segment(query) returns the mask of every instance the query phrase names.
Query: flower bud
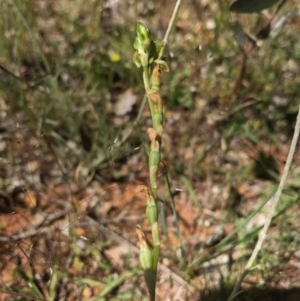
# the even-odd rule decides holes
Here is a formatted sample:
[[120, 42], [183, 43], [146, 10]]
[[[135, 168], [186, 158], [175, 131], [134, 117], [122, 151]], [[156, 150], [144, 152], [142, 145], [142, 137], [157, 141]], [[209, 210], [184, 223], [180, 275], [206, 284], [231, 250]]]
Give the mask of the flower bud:
[[150, 193], [151, 192], [147, 191], [147, 202], [146, 215], [149, 222], [151, 226], [156, 222], [158, 221], [158, 210], [157, 205], [153, 197]]
[[149, 32], [147, 28], [140, 22], [138, 22], [136, 26], [137, 37], [142, 41], [140, 42], [143, 42], [147, 39], [149, 39]]
[[137, 225], [136, 228], [136, 232], [138, 236], [140, 244], [140, 252], [139, 256], [140, 264], [143, 270], [150, 270], [152, 267], [152, 252], [146, 240], [144, 233], [139, 225]]
[[151, 79], [151, 86], [152, 84], [151, 88], [155, 90], [159, 90], [159, 88], [162, 76], [162, 69], [161, 69], [159, 64], [157, 64], [154, 68], [152, 72]]
[[148, 128], [147, 132], [150, 140], [150, 154], [155, 151], [158, 152], [160, 151], [160, 145], [158, 140], [159, 138], [159, 136], [156, 130], [152, 128]]
[[148, 96], [153, 104], [155, 112], [156, 113], [162, 113], [162, 99], [161, 95], [158, 90], [152, 89], [148, 92]]

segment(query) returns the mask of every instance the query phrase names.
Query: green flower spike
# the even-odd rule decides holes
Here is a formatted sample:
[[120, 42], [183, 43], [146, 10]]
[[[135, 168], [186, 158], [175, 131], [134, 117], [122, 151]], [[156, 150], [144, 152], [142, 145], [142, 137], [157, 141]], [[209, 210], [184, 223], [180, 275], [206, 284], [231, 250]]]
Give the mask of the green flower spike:
[[150, 141], [150, 148], [148, 162], [149, 167], [150, 189], [145, 186], [140, 186], [139, 189], [147, 203], [146, 216], [151, 227], [153, 248], [150, 249], [145, 239], [144, 234], [139, 225], [136, 230], [139, 237], [140, 245], [140, 264], [144, 270], [144, 274], [150, 297], [150, 301], [155, 301], [155, 293], [157, 272], [160, 250], [160, 235], [158, 221], [158, 215], [159, 215], [157, 203], [158, 197], [157, 193], [158, 189], [157, 176], [161, 158], [161, 140], [163, 133], [163, 104], [161, 95], [159, 89], [163, 72], [169, 72], [168, 65], [161, 59], [165, 45], [162, 40], [153, 41], [150, 38], [148, 29], [141, 23], [137, 23], [136, 30], [137, 35], [134, 44], [135, 52], [133, 58], [135, 64], [143, 69], [143, 80], [153, 123], [152, 127], [147, 130]]

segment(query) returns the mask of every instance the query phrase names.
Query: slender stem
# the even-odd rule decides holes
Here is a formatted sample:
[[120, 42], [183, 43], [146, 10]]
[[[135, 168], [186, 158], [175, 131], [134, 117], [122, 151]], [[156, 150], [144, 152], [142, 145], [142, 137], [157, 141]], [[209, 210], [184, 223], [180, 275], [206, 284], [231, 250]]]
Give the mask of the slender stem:
[[289, 171], [292, 161], [296, 147], [299, 135], [300, 129], [300, 105], [299, 107], [298, 114], [296, 123], [293, 137], [287, 159], [284, 169], [278, 188], [274, 197], [272, 203], [270, 211], [263, 228], [259, 236], [259, 238], [254, 249], [250, 258], [239, 280], [235, 285], [233, 290], [228, 300], [229, 301], [233, 300], [237, 294], [237, 292], [243, 280], [251, 269], [252, 266], [257, 257], [258, 253], [259, 252], [266, 237], [268, 229], [270, 225], [281, 196]]
[[168, 25], [168, 27], [163, 40], [165, 44], [167, 44], [169, 36], [174, 24], [176, 18], [182, 1], [181, 0], [177, 0], [177, 2], [173, 11], [171, 19]]
[[[180, 244], [181, 254], [181, 259], [184, 259], [181, 261], [185, 266], [186, 264], [186, 252], [184, 243], [182, 235], [180, 230], [179, 221], [178, 215], [176, 210], [175, 203], [172, 192], [171, 191], [171, 186], [168, 174], [168, 172], [166, 172], [165, 175], [166, 184], [168, 189], [169, 197], [170, 195], [171, 205], [172, 209], [176, 227], [176, 230], [178, 234]], [[167, 171], [167, 168], [164, 162], [162, 161], [163, 164], [166, 171]]]
[[151, 83], [150, 79], [149, 68], [147, 67], [145, 67], [143, 71], [143, 77], [144, 85], [148, 101], [148, 103], [150, 108], [152, 119], [153, 122], [154, 110], [153, 105], [148, 95], [149, 90], [150, 92], [151, 87]]

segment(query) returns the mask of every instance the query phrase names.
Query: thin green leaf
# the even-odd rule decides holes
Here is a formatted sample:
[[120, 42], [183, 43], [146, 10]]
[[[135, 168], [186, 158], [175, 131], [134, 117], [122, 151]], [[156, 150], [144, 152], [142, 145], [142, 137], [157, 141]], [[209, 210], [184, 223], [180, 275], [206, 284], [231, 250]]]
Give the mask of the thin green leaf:
[[27, 293], [30, 295], [34, 296], [38, 298], [44, 298], [43, 294], [41, 293], [39, 289], [36, 285], [31, 277], [29, 277], [21, 267], [17, 267], [17, 271], [22, 278], [27, 282], [30, 289]]
[[136, 273], [132, 272], [128, 272], [126, 273], [125, 273], [119, 277], [113, 280], [105, 286], [101, 292], [98, 297], [100, 298], [104, 297], [110, 292], [117, 287], [122, 284], [125, 280], [126, 279], [133, 276]]
[[95, 280], [87, 278], [77, 278], [76, 281], [76, 283], [81, 284], [85, 284], [91, 286], [104, 286], [105, 284], [105, 283]]
[[49, 298], [48, 296], [49, 301], [53, 301], [55, 298], [57, 285], [58, 279], [58, 277], [56, 269], [55, 268], [51, 276], [49, 288]]
[[121, 294], [112, 298], [108, 299], [111, 300], [132, 300], [133, 296], [134, 295], [130, 292], [126, 292], [128, 293]]

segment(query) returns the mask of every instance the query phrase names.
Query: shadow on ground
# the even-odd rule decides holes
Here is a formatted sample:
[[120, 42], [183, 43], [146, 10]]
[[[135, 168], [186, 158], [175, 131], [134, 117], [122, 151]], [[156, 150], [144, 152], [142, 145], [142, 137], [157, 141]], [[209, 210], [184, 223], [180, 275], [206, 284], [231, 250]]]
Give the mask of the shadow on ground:
[[[300, 301], [300, 288], [285, 289], [263, 288], [259, 289], [254, 287], [253, 289], [249, 289], [241, 291], [236, 297], [233, 301]], [[227, 301], [231, 293], [233, 288], [228, 287], [226, 288], [222, 288], [218, 290], [208, 290], [202, 293], [200, 299], [197, 301]]]

